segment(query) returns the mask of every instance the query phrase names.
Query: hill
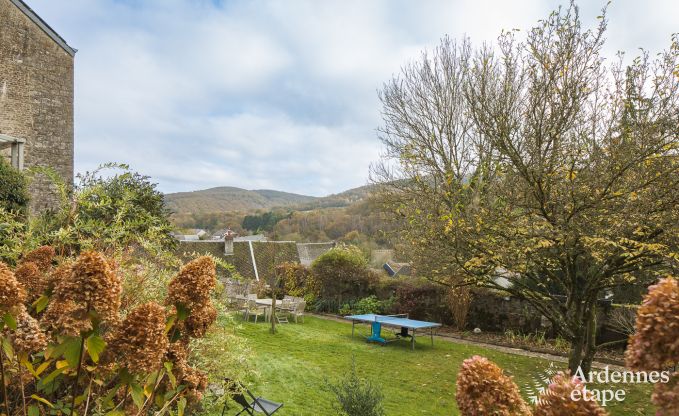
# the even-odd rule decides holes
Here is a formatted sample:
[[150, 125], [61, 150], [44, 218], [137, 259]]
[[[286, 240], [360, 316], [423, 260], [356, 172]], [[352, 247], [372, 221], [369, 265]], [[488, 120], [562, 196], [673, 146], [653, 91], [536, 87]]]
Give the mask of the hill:
[[250, 212], [258, 210], [267, 210], [279, 207], [290, 207], [311, 204], [320, 198], [272, 190], [248, 190], [235, 187], [217, 187], [204, 190], [165, 194], [165, 201], [166, 207], [176, 214], [201, 214], [223, 212]]

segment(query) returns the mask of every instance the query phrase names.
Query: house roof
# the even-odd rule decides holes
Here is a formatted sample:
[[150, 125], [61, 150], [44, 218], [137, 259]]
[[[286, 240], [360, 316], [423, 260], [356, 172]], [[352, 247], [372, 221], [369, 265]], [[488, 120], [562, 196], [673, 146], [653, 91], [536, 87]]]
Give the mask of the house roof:
[[73, 57], [78, 50], [69, 46], [65, 40], [22, 0], [9, 0], [11, 2], [39, 27], [63, 49], [70, 55]]

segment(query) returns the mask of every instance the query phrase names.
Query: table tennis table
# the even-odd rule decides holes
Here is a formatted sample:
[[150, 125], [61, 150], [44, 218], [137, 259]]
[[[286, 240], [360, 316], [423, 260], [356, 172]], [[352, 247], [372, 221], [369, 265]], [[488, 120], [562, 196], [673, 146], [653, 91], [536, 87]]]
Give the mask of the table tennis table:
[[386, 344], [388, 341], [381, 337], [380, 331], [382, 326], [386, 326], [400, 328], [400, 332], [396, 333], [397, 338], [405, 338], [409, 337], [411, 342], [411, 349], [414, 350], [415, 346], [415, 338], [417, 330], [424, 330], [428, 329], [430, 332], [431, 342], [433, 347], [433, 334], [435, 328], [441, 327], [441, 323], [436, 323], [409, 319], [407, 315], [389, 315], [363, 314], [361, 315], [353, 315], [347, 316], [344, 318], [352, 321], [352, 336], [353, 338], [356, 323], [369, 323], [371, 326], [371, 335], [367, 340]]

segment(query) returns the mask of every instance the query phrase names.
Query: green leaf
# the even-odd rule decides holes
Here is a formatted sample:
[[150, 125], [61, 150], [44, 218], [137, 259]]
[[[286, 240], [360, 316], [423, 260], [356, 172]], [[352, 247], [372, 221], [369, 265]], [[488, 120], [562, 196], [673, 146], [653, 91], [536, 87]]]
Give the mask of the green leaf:
[[177, 314], [177, 318], [180, 322], [181, 321], [185, 320], [189, 315], [189, 311], [190, 312], [186, 307], [180, 304], [176, 304]]
[[73, 337], [64, 342], [65, 343], [65, 347], [63, 355], [70, 367], [75, 368], [79, 365], [80, 359], [80, 353], [81, 339], [77, 337]]
[[52, 403], [45, 399], [35, 394], [32, 394], [30, 397], [49, 406], [50, 408], [54, 407]]
[[11, 343], [7, 337], [2, 337], [2, 348], [7, 357], [12, 358], [10, 357], [14, 357], [14, 351]]
[[176, 388], [177, 384], [177, 382], [176, 378], [172, 372], [173, 367], [173, 363], [171, 362], [164, 362], [164, 366], [167, 372], [167, 375], [171, 383], [173, 388]]
[[174, 325], [178, 315], [174, 314], [170, 316], [169, 316], [167, 320], [166, 321], [165, 332], [167, 335]]
[[15, 330], [17, 329], [17, 324], [16, 320], [13, 315], [8, 312], [3, 316], [3, 320], [4, 322], [10, 329]]
[[35, 308], [36, 312], [40, 313], [42, 311], [46, 308], [49, 302], [50, 298], [46, 295], [42, 295], [31, 305]]
[[104, 340], [99, 336], [94, 334], [86, 339], [87, 350], [90, 356], [95, 363], [98, 363], [100, 354], [105, 350], [106, 344]]
[[67, 368], [65, 366], [64, 368], [60, 368], [55, 370], [51, 372], [48, 376], [41, 380], [42, 385], [46, 385], [53, 381], [56, 377], [63, 373]]
[[177, 404], [178, 416], [184, 416], [184, 412], [186, 407], [187, 402], [185, 397], [182, 397], [178, 402]]
[[140, 410], [144, 403], [145, 399], [144, 393], [142, 388], [137, 384], [135, 383], [131, 383], [130, 386], [130, 390], [133, 401]]
[[27, 411], [27, 415], [30, 416], [40, 416], [40, 410], [36, 405], [32, 405], [28, 407]]

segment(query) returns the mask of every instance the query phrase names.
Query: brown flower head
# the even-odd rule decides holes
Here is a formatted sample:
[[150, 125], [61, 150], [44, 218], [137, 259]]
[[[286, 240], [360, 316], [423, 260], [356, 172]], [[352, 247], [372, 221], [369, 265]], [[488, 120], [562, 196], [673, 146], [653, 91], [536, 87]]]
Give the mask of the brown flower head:
[[[569, 377], [560, 372], [553, 378], [551, 383], [548, 388], [544, 392], [540, 394], [537, 405], [535, 409], [534, 416], [606, 416], [608, 413], [600, 407], [594, 399], [591, 392], [584, 390], [584, 383], [576, 377]], [[582, 399], [577, 401], [572, 399], [572, 394], [574, 390], [579, 391]], [[583, 396], [587, 396], [586, 400]]]
[[177, 383], [185, 386], [184, 394], [189, 402], [193, 403], [198, 402], [202, 399], [202, 392], [207, 388], [208, 380], [207, 376], [202, 372], [192, 367], [188, 363], [188, 350], [186, 344], [182, 342], [176, 342], [171, 344], [166, 355], [166, 360], [173, 363], [173, 373], [177, 379]]
[[49, 303], [48, 307], [40, 321], [47, 327], [50, 332], [54, 332], [70, 336], [79, 336], [83, 333], [92, 329], [92, 323], [90, 317], [88, 316], [86, 307], [71, 300], [54, 300]]
[[657, 415], [670, 416], [675, 416], [679, 415], [679, 372], [674, 372], [667, 383], [658, 383], [655, 385], [651, 400], [658, 408]]
[[38, 248], [25, 254], [21, 260], [21, 263], [25, 263], [30, 262], [35, 263], [41, 272], [47, 272], [51, 267], [53, 259], [55, 255], [55, 250], [50, 246], [42, 246]]
[[642, 370], [649, 371], [656, 370], [660, 371], [679, 361], [679, 285], [676, 279], [669, 277], [662, 280], [657, 284], [649, 287], [649, 291], [637, 312], [636, 325], [636, 332], [631, 336], [625, 356], [627, 366], [634, 370]]
[[190, 337], [197, 338], [202, 338], [206, 333], [209, 327], [216, 321], [217, 315], [217, 311], [211, 303], [209, 303], [201, 308], [192, 310], [190, 315], [185, 321], [181, 323]]
[[110, 350], [116, 357], [117, 362], [123, 367], [134, 373], [149, 373], [159, 368], [168, 348], [168, 339], [165, 333], [166, 313], [163, 307], [154, 302], [150, 302], [137, 307], [128, 314], [121, 324], [117, 326], [110, 339]]
[[170, 282], [167, 302], [172, 305], [180, 304], [192, 311], [195, 308], [199, 309], [209, 303], [211, 291], [216, 287], [216, 271], [214, 262], [209, 256], [202, 256], [186, 264], [174, 278]]
[[122, 288], [122, 283], [120, 278], [111, 268], [105, 257], [98, 252], [88, 251], [81, 254], [72, 266], [70, 274], [55, 288], [55, 301], [65, 301], [69, 300], [83, 306], [88, 310], [97, 313], [102, 321], [112, 323], [117, 322]]
[[18, 352], [33, 353], [37, 352], [45, 348], [47, 344], [47, 338], [36, 320], [24, 309], [17, 315], [17, 328], [15, 331], [5, 330], [5, 335], [9, 337], [12, 342], [14, 347]]
[[47, 282], [43, 274], [36, 263], [32, 262], [22, 262], [15, 270], [15, 276], [16, 278], [26, 290], [27, 294], [27, 302], [32, 302], [42, 294], [47, 284]]
[[501, 368], [491, 361], [482, 356], [473, 356], [472, 358], [464, 360], [456, 381], [457, 388], [456, 399], [462, 415], [467, 416], [484, 416], [488, 415], [509, 416], [530, 415], [531, 411], [520, 395], [518, 387], [510, 377], [504, 374]]
[[53, 331], [60, 332], [66, 335], [78, 336], [82, 332], [92, 329], [91, 315], [95, 315], [102, 322], [112, 326], [119, 322], [118, 314], [122, 289], [121, 280], [111, 268], [104, 256], [99, 253], [90, 251], [82, 253], [73, 264], [57, 268], [52, 276], [52, 280], [58, 280], [52, 299], [43, 318], [43, 322]]
[[26, 294], [24, 288], [20, 285], [12, 271], [4, 263], [0, 262], [0, 312], [3, 314], [9, 312], [13, 314], [17, 314], [21, 312], [21, 308], [26, 298]]
[[65, 280], [69, 277], [72, 271], [73, 262], [69, 261], [64, 261], [51, 271], [46, 278], [46, 291], [52, 291]]

